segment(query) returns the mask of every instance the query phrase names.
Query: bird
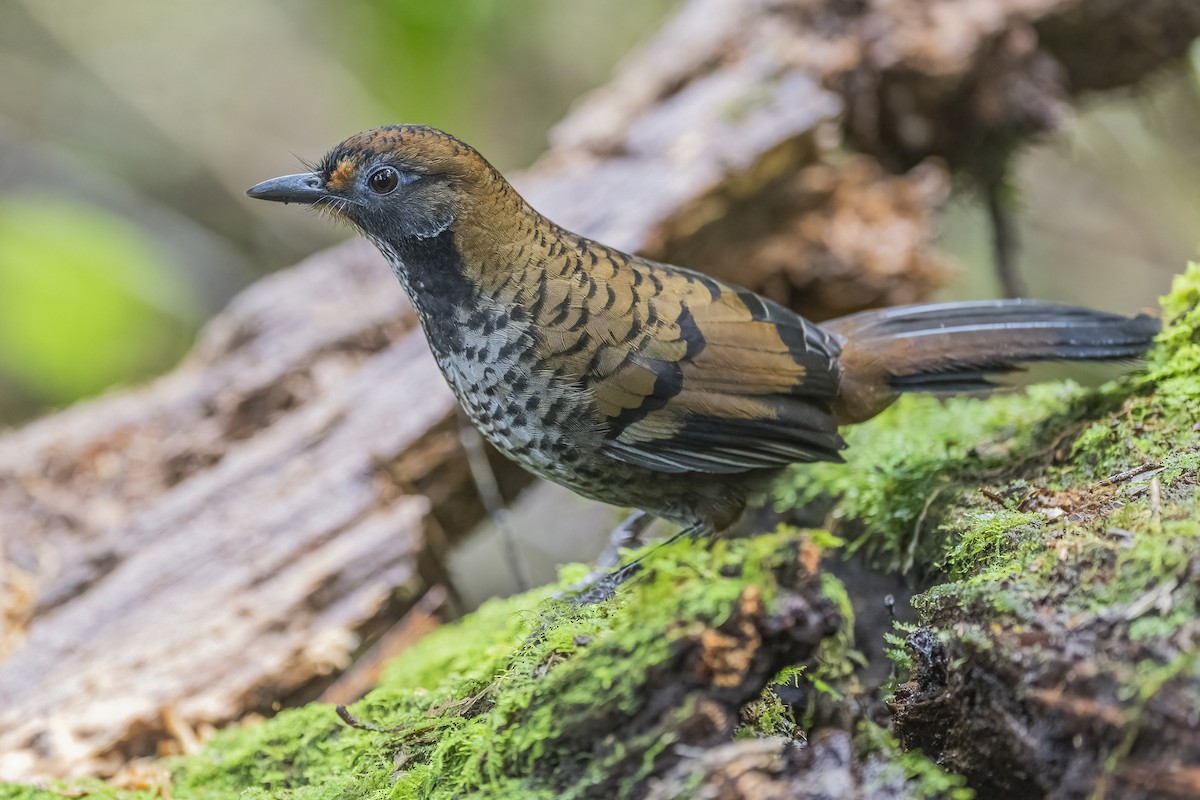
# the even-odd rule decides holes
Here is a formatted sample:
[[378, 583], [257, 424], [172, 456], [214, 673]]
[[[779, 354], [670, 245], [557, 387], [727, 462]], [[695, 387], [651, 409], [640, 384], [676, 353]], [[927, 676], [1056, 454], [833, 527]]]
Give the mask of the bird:
[[1037, 361], [1135, 360], [1148, 349], [1160, 326], [1148, 315], [1126, 316], [1051, 302], [1014, 299], [919, 304], [863, 311], [819, 324], [747, 289], [688, 269], [641, 258], [565, 229], [538, 213], [481, 154], [458, 138], [432, 127], [403, 123], [349, 136], [304, 172], [263, 181], [246, 191], [250, 198], [311, 206], [353, 226], [380, 250], [411, 301], [441, 372], [473, 424], [500, 452], [542, 477], [589, 498], [676, 523], [682, 535], [698, 537], [722, 532], [737, 523], [750, 501], [793, 463], [843, 461], [841, 427], [865, 421], [887, 408], [904, 392], [975, 392], [993, 387], [992, 377]]

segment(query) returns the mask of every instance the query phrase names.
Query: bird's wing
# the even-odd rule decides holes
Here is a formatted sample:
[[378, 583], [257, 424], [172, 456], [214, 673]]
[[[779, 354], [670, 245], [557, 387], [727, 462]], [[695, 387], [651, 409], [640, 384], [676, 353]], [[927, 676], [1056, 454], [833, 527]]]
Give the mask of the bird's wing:
[[734, 473], [807, 461], [839, 461], [843, 443], [828, 407], [837, 390], [837, 343], [831, 336], [784, 307], [694, 272], [634, 261], [584, 292], [586, 341], [573, 365], [592, 397], [605, 428], [604, 451], [613, 458], [662, 472]]

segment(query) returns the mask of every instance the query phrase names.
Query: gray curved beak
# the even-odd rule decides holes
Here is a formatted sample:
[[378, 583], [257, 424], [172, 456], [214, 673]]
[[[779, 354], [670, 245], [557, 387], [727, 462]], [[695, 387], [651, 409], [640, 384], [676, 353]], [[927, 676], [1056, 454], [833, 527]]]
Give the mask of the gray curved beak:
[[303, 204], [312, 204], [326, 196], [326, 191], [319, 176], [312, 173], [302, 173], [274, 178], [262, 182], [248, 189], [246, 193], [251, 198], [287, 203], [292, 202]]

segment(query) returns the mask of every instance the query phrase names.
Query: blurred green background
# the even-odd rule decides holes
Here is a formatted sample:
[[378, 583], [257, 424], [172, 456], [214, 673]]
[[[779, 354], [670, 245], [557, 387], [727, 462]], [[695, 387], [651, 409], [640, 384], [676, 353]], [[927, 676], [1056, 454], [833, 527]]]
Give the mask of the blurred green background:
[[[171, 367], [187, 350], [199, 326], [248, 282], [350, 234], [314, 217], [248, 201], [242, 191], [258, 179], [298, 169], [297, 156], [314, 158], [347, 134], [389, 121], [421, 121], [451, 130], [486, 153], [504, 171], [525, 166], [543, 149], [546, 131], [581, 93], [604, 82], [616, 61], [658, 26], [674, 4], [671, 0], [388, 0], [357, 2], [195, 0], [82, 3], [77, 0], [0, 0], [0, 425], [12, 424], [114, 385], [132, 384]], [[1091, 101], [1063, 137], [1025, 153], [1019, 167], [1024, 272], [1034, 294], [1126, 310], [1151, 303], [1200, 240], [1200, 94], [1196, 78], [1199, 55], [1130, 93]], [[944, 243], [967, 267], [953, 295], [988, 296], [996, 291], [988, 262], [987, 227], [971, 197], [954, 199], [943, 214]]]

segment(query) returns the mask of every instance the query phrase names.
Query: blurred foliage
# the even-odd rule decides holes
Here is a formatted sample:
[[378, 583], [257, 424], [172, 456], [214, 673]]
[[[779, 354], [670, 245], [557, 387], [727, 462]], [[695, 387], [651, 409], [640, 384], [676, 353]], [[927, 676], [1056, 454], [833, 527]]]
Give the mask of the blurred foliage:
[[135, 226], [94, 206], [51, 200], [22, 198], [0, 201], [0, 368], [48, 402], [59, 403], [102, 390], [116, 379], [136, 377], [168, 365], [188, 338], [200, 315], [172, 282], [185, 279], [167, 272], [168, 257], [151, 246]]
[[297, 166], [292, 153], [311, 158], [353, 132], [387, 122], [424, 122], [453, 130], [482, 149], [502, 169], [522, 167], [544, 148], [545, 132], [581, 93], [604, 82], [615, 63], [667, 15], [675, 0], [599, 0], [581, 4], [546, 0], [385, 0], [347, 3], [129, 0], [120, 4], [78, 4], [70, 0], [0, 0], [0, 251], [0, 423], [13, 423], [45, 409], [165, 370], [185, 352], [198, 325], [261, 272], [285, 265], [347, 233], [318, 219], [250, 202], [241, 195], [247, 185]]
[[329, 30], [336, 48], [355, 75], [366, 82], [381, 107], [392, 112], [386, 120], [431, 121], [475, 145], [503, 170], [528, 163], [543, 150], [546, 131], [582, 91], [605, 81], [615, 61], [640, 39], [652, 32], [674, 4], [673, 0], [605, 0], [582, 3], [557, 0], [440, 0], [436, 2], [382, 0], [374, 3], [349, 4]]

